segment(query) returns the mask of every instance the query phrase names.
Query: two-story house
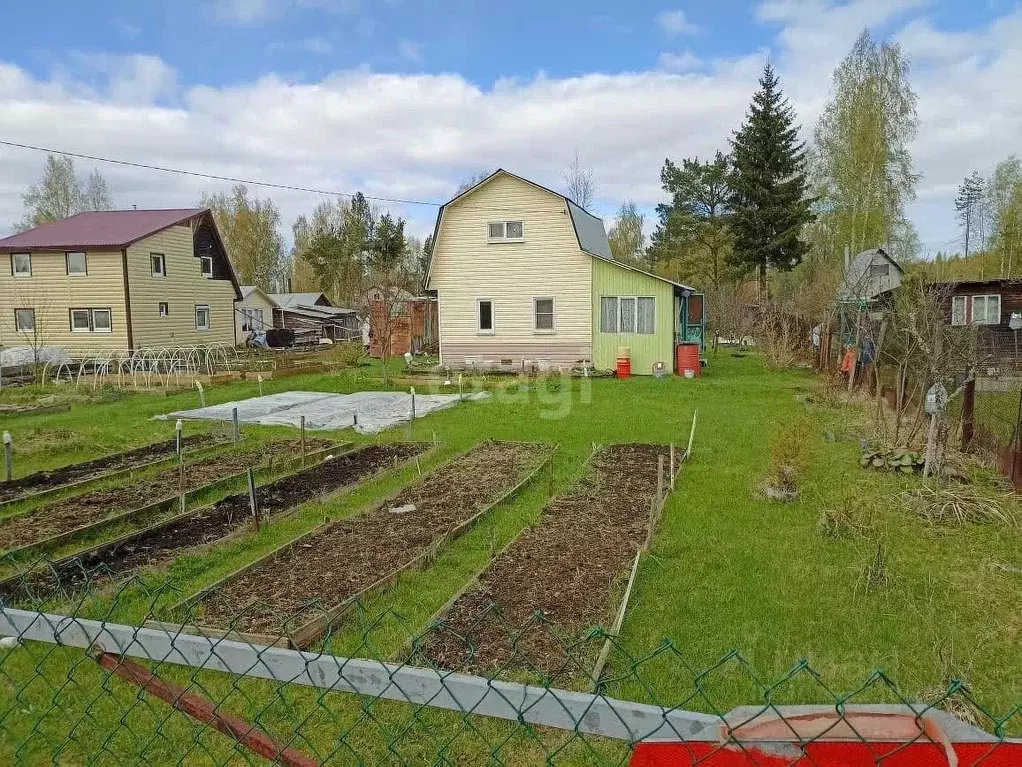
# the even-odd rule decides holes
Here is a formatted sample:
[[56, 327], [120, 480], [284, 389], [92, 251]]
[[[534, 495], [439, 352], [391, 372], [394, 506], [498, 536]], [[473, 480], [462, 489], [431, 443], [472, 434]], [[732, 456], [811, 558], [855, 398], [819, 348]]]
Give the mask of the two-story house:
[[647, 375], [659, 361], [672, 370], [676, 343], [686, 340], [702, 342], [702, 302], [693, 289], [613, 259], [602, 220], [590, 214], [563, 195], [503, 170], [499, 170], [440, 207], [434, 234], [434, 244], [426, 282], [427, 289], [438, 293], [440, 362], [451, 367], [519, 364], [524, 361], [565, 368], [585, 363], [599, 370], [613, 370], [618, 347], [630, 347], [632, 372]]
[[70, 350], [133, 350], [145, 348], [235, 343], [235, 300], [241, 298], [237, 279], [210, 210], [198, 209], [93, 211], [66, 218], [0, 240], [0, 258], [9, 263], [0, 269], [0, 346], [24, 345], [61, 347]]

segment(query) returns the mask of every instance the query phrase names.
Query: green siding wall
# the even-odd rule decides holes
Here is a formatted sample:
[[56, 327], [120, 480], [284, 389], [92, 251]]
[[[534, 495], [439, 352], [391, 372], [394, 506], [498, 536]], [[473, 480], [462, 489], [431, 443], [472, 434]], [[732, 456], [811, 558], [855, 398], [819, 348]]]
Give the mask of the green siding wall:
[[[618, 346], [629, 346], [631, 350], [632, 372], [637, 375], [650, 375], [655, 362], [663, 362], [669, 371], [673, 370], [674, 324], [675, 299], [673, 285], [603, 260], [593, 258], [593, 363], [596, 370], [608, 370], [616, 367], [616, 352]], [[600, 314], [601, 296], [655, 296], [655, 334], [608, 334], [600, 332]]]

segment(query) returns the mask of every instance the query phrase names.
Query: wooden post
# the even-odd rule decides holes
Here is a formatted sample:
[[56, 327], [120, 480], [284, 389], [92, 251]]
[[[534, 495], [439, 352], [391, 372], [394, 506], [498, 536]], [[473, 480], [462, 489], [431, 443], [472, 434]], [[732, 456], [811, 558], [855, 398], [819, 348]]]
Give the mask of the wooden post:
[[13, 480], [13, 441], [10, 432], [4, 430], [2, 439], [3, 439], [5, 458], [5, 476], [7, 483]]
[[963, 395], [962, 428], [962, 451], [968, 451], [974, 436], [975, 385], [975, 379], [970, 379], [965, 385]]
[[256, 487], [253, 469], [249, 468], [247, 471], [247, 479], [250, 508], [254, 521], [255, 526], [257, 533], [261, 528], [261, 524], [259, 516], [256, 492]]
[[687, 448], [684, 455], [684, 459], [687, 460], [691, 456], [695, 431], [697, 422], [698, 410], [694, 410], [693, 417]]
[[175, 426], [176, 434], [176, 444], [178, 464], [178, 476], [179, 506], [182, 514], [186, 509], [185, 486], [185, 478], [183, 456], [183, 423], [181, 419], [178, 419]]
[[669, 481], [670, 489], [673, 491], [675, 484], [675, 447], [673, 441], [670, 444], [670, 474]]
[[304, 470], [306, 464], [306, 419], [304, 415], [300, 415], [300, 437], [301, 465]]
[[664, 480], [664, 466], [665, 462], [664, 457], [661, 453], [658, 457], [657, 497], [657, 504], [659, 505], [664, 496], [664, 489], [665, 485]]
[[200, 381], [196, 380], [195, 385], [198, 391], [200, 402], [200, 407], [204, 408], [206, 405], [203, 386]]
[[459, 401], [463, 400], [463, 377], [461, 373], [458, 374], [459, 397]]
[[258, 375], [258, 384], [259, 396], [262, 397], [263, 395], [263, 379], [262, 375]]
[[410, 386], [411, 404], [411, 415], [409, 424], [408, 435], [410, 441], [412, 438], [415, 419], [415, 388]]
[[150, 670], [124, 657], [100, 650], [95, 656], [100, 666], [144, 691], [162, 700], [185, 715], [222, 733], [253, 753], [271, 762], [283, 764], [287, 767], [316, 767], [319, 763], [314, 759], [292, 748], [281, 745], [253, 725], [225, 711], [220, 707], [177, 685], [162, 681]]
[[237, 407], [233, 407], [232, 410], [233, 437], [233, 441], [236, 445], [240, 438], [240, 431]]

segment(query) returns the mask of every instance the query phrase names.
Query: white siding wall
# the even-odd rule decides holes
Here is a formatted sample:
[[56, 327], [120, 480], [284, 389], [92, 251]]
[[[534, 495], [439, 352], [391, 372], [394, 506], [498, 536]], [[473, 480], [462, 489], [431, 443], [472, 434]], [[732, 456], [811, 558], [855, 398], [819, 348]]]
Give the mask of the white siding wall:
[[[200, 259], [194, 256], [192, 228], [188, 225], [172, 226], [127, 248], [133, 340], [136, 348], [168, 346], [202, 345], [235, 342], [234, 306], [235, 294], [232, 283], [226, 279], [213, 279], [202, 277]], [[198, 330], [195, 325], [195, 306], [204, 304], [210, 307], [211, 321], [209, 330]], [[154, 277], [151, 272], [150, 253], [165, 254], [166, 277]], [[160, 317], [159, 302], [167, 302], [169, 311], [168, 317]]]
[[[446, 209], [435, 248], [429, 288], [438, 291], [441, 354], [445, 364], [460, 365], [469, 354], [485, 360], [544, 358], [563, 363], [592, 358], [591, 258], [580, 250], [564, 199], [504, 174]], [[488, 243], [488, 222], [505, 220], [523, 220], [524, 243]], [[555, 301], [555, 332], [534, 331], [533, 297], [552, 297]], [[481, 334], [478, 329], [477, 299], [493, 300], [494, 334]]]
[[246, 298], [235, 303], [236, 345], [244, 345], [250, 331], [243, 329], [244, 318], [242, 313], [242, 309], [261, 309], [263, 313], [264, 330], [272, 329], [274, 317], [273, 312], [274, 306], [260, 291], [256, 290], [249, 294]]
[[[74, 352], [128, 349], [121, 251], [89, 251], [87, 255], [87, 276], [67, 276], [65, 252], [32, 252], [32, 276], [15, 278], [11, 275], [10, 254], [0, 254], [0, 346], [59, 346]], [[111, 309], [111, 332], [70, 332], [70, 308]], [[35, 312], [38, 333], [33, 339], [32, 334], [15, 332], [15, 308], [33, 308]]]

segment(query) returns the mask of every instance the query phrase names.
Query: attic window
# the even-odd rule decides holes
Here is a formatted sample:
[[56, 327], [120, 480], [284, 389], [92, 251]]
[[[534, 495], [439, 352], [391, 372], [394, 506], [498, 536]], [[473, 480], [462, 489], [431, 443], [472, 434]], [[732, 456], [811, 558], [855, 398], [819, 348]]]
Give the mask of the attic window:
[[206, 256], [202, 256], [200, 259], [200, 265], [201, 275], [204, 277], [209, 278], [213, 276], [213, 261], [212, 257]]
[[890, 276], [890, 265], [885, 263], [883, 264], [872, 264], [870, 267], [870, 275], [873, 277], [886, 277]]
[[488, 225], [488, 238], [490, 242], [520, 242], [524, 240], [524, 229], [522, 220], [510, 221], [490, 222]]

